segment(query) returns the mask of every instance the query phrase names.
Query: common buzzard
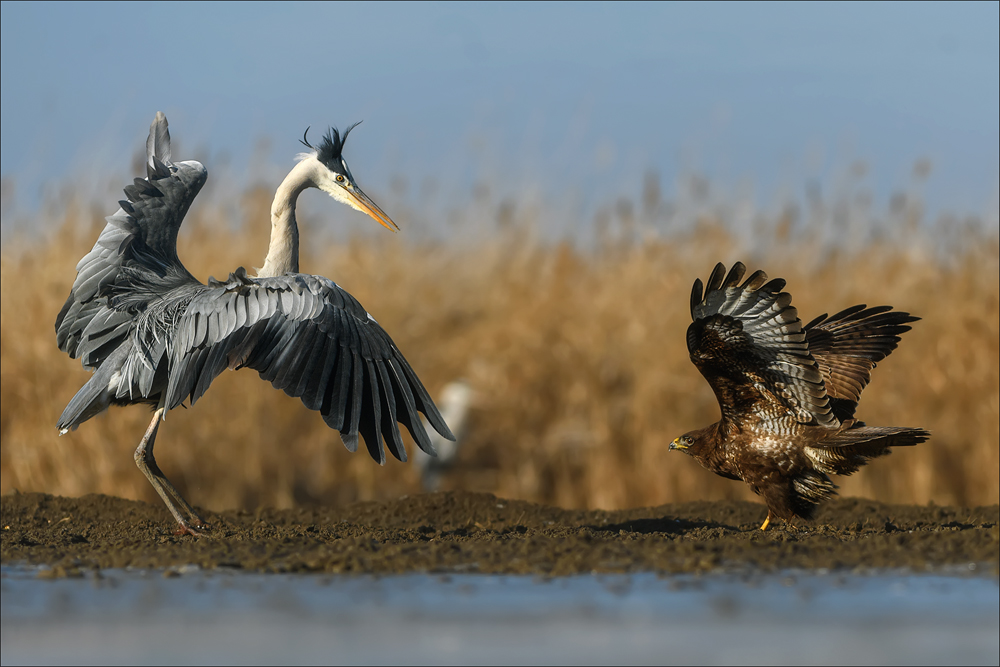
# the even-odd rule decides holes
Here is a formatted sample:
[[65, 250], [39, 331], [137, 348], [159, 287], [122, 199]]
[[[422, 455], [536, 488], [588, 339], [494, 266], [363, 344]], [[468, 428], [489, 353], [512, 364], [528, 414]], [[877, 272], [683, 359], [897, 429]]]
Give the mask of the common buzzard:
[[769, 280], [763, 271], [756, 271], [740, 285], [747, 268], [737, 262], [727, 275], [723, 264], [717, 264], [704, 289], [700, 280], [695, 281], [691, 297], [692, 323], [687, 330], [687, 344], [691, 359], [713, 388], [723, 413], [719, 422], [676, 438], [669, 447], [685, 452], [717, 475], [746, 482], [767, 503], [768, 515], [760, 528], [764, 531], [773, 519], [810, 518], [818, 504], [836, 493], [830, 474], [849, 475], [871, 459], [887, 454], [892, 446], [910, 446], [925, 441], [931, 433], [919, 428], [867, 426], [853, 415], [874, 366], [896, 348], [899, 338], [917, 318], [887, 306], [869, 308], [859, 304], [831, 316], [823, 315], [803, 326], [782, 279]]

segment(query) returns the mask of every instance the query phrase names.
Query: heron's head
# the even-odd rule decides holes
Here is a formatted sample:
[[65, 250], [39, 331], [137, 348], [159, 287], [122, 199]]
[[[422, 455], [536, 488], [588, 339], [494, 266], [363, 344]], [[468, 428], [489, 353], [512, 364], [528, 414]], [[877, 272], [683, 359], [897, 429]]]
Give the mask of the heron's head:
[[338, 201], [368, 215], [392, 232], [400, 228], [358, 187], [342, 154], [345, 141], [350, 131], [360, 123], [355, 123], [347, 128], [342, 134], [335, 128], [330, 128], [317, 147], [312, 146], [307, 139], [308, 127], [301, 142], [313, 151], [299, 156], [304, 161], [310, 161], [312, 167], [310, 177], [314, 185], [328, 194]]

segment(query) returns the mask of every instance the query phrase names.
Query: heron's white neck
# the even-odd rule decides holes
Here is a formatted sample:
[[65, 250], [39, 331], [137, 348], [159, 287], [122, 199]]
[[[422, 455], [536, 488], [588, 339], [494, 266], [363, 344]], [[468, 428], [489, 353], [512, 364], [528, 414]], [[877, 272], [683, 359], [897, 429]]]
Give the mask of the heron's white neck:
[[271, 208], [271, 231], [268, 251], [263, 266], [257, 272], [258, 277], [278, 276], [290, 272], [297, 273], [299, 269], [299, 237], [295, 214], [296, 199], [305, 188], [316, 187], [313, 175], [314, 166], [310, 160], [306, 159], [299, 162], [288, 174], [277, 189]]

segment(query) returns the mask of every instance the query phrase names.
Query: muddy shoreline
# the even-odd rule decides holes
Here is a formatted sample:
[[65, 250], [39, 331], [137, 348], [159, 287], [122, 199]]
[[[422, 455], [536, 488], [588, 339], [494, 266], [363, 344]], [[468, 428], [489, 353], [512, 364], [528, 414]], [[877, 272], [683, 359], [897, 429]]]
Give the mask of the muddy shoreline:
[[973, 565], [997, 575], [1000, 562], [1000, 506], [968, 508], [884, 504], [860, 499], [838, 499], [821, 507], [814, 521], [797, 526], [777, 525], [762, 533], [757, 528], [767, 512], [761, 504], [738, 501], [695, 502], [615, 511], [566, 510], [479, 493], [444, 492], [336, 507], [203, 513], [213, 530], [207, 539], [173, 535], [174, 527], [162, 506], [99, 495], [69, 498], [33, 493], [1, 497], [0, 563], [48, 565], [47, 576], [65, 576], [100, 568], [173, 568], [185, 565], [263, 572], [375, 573], [450, 572], [555, 576], [575, 574], [654, 571], [666, 573], [746, 570], [769, 571], [788, 568], [857, 571], [903, 567], [916, 572]]

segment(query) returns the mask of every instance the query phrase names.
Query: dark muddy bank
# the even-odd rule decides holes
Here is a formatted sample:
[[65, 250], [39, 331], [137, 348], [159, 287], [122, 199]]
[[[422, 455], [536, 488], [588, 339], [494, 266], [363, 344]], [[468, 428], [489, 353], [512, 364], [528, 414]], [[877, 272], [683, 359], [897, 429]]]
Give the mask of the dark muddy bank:
[[857, 499], [839, 499], [822, 506], [815, 521], [795, 527], [779, 524], [762, 533], [757, 529], [767, 511], [759, 504], [740, 502], [698, 502], [616, 511], [565, 510], [476, 493], [449, 492], [407, 497], [385, 503], [357, 503], [347, 507], [202, 513], [212, 528], [209, 538], [177, 537], [164, 507], [99, 495], [67, 498], [38, 494], [13, 494], [2, 497], [1, 562], [50, 565], [52, 575], [71, 575], [87, 568], [166, 568], [190, 564], [266, 572], [395, 573], [418, 572], [452, 572], [557, 575], [596, 572], [694, 572], [728, 569], [828, 568], [833, 569], [906, 568], [919, 571], [975, 564], [996, 573], [1000, 564], [1000, 506], [972, 508], [890, 505]]

